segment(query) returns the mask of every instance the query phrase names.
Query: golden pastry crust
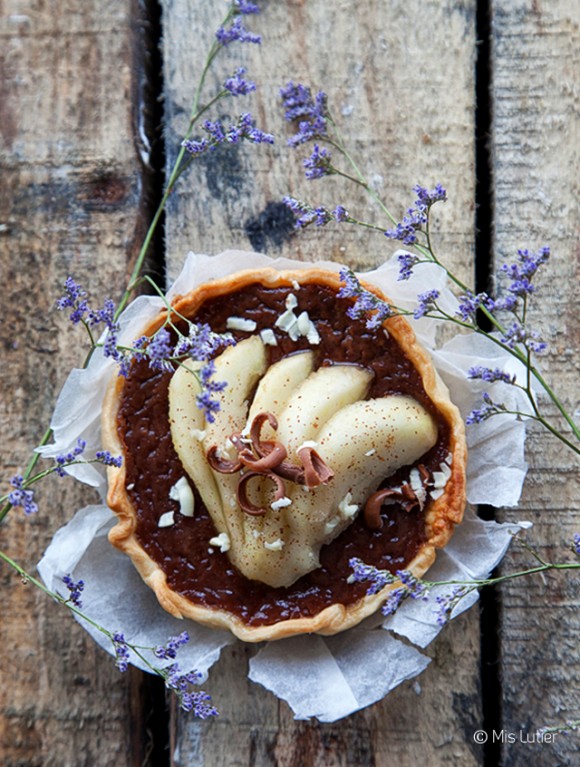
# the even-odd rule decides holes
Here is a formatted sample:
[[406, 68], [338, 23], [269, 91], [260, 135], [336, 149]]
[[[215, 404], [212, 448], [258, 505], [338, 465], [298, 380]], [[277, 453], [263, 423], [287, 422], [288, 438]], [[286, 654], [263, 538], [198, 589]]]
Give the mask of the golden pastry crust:
[[[242, 641], [253, 642], [277, 639], [305, 633], [335, 634], [356, 625], [365, 618], [376, 612], [397, 584], [390, 584], [375, 595], [367, 595], [350, 605], [332, 604], [314, 616], [281, 621], [270, 625], [250, 626], [230, 611], [195, 604], [169, 588], [164, 570], [144, 551], [136, 536], [137, 516], [126, 490], [125, 464], [119, 468], [108, 468], [108, 503], [119, 519], [109, 535], [110, 542], [129, 556], [146, 584], [153, 589], [162, 607], [177, 618], [187, 618], [217, 628], [229, 630]], [[396, 316], [386, 320], [385, 327], [398, 343], [419, 373], [426, 393], [449, 429], [449, 452], [452, 456], [451, 474], [440, 497], [430, 501], [425, 518], [426, 539], [416, 555], [406, 568], [418, 577], [423, 576], [435, 559], [436, 549], [444, 547], [451, 537], [454, 527], [462, 521], [465, 504], [465, 483], [466, 449], [464, 426], [459, 412], [449, 399], [448, 391], [436, 372], [428, 354], [417, 341], [413, 330], [403, 317]], [[183, 316], [193, 317], [205, 301], [229, 294], [253, 283], [259, 283], [267, 287], [293, 287], [313, 283], [327, 286], [336, 291], [342, 286], [338, 274], [313, 268], [293, 271], [278, 271], [273, 269], [247, 270], [204, 284], [173, 301], [173, 308]], [[104, 446], [114, 454], [123, 454], [124, 449], [118, 433], [118, 413], [125, 379], [119, 375], [111, 384], [104, 402], [102, 424]], [[152, 335], [163, 323], [167, 314], [163, 313], [144, 330], [144, 335]], [[363, 283], [364, 287], [381, 298], [386, 299], [376, 287]]]

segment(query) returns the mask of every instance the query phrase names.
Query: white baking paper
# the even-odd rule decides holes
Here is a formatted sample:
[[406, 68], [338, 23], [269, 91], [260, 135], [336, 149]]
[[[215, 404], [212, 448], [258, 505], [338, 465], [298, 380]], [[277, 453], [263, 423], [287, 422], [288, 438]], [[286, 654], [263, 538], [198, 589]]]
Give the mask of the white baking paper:
[[[418, 648], [425, 648], [440, 631], [433, 598], [427, 602], [408, 600], [385, 621], [379, 613], [356, 628], [334, 637], [302, 636], [268, 643], [258, 648], [250, 664], [249, 677], [289, 703], [297, 719], [315, 717], [324, 722], [335, 721], [377, 701], [403, 681], [421, 673], [430, 661]], [[80, 510], [67, 525], [57, 532], [38, 567], [46, 586], [67, 597], [61, 578], [66, 574], [85, 581], [83, 612], [94, 621], [109, 630], [122, 632], [129, 643], [152, 648], [187, 630], [192, 640], [180, 650], [179, 660], [182, 671], [196, 669], [204, 675], [218, 658], [221, 648], [234, 641], [229, 633], [172, 618], [159, 606], [153, 592], [141, 581], [128, 557], [111, 547], [105, 536], [116, 520], [105, 504], [106, 484], [103, 466], [87, 464], [71, 468], [70, 473], [99, 490], [103, 503]], [[517, 504], [526, 473], [523, 421], [503, 415], [468, 428], [469, 458], [467, 476], [468, 501], [499, 506]], [[524, 409], [525, 402], [507, 400], [518, 394], [517, 389], [496, 383], [491, 386], [467, 379], [466, 370], [477, 364], [505, 369], [523, 379], [524, 370], [490, 341], [474, 334], [458, 335], [441, 348], [435, 349], [437, 321], [427, 318], [411, 320], [420, 341], [432, 351], [433, 360], [453, 399], [464, 415], [480, 404], [483, 389], [507, 405]], [[114, 363], [97, 351], [86, 370], [73, 370], [57, 402], [52, 423], [55, 443], [40, 450], [46, 458], [73, 450], [79, 438], [86, 440], [88, 459], [100, 448], [100, 412], [108, 381], [117, 374]], [[470, 511], [425, 578], [434, 581], [486, 577], [503, 557], [519, 525], [480, 521]], [[305, 263], [239, 251], [228, 251], [218, 256], [188, 254], [182, 271], [167, 293], [170, 299], [203, 283], [242, 269], [270, 267], [278, 269], [325, 268], [337, 271], [342, 267], [332, 262]], [[446, 285], [443, 269], [431, 264], [420, 264], [409, 281], [399, 282], [396, 255], [388, 263], [359, 277], [378, 287], [405, 309], [414, 307], [417, 294], [437, 286], [441, 295], [438, 303], [453, 314], [458, 302]], [[131, 343], [163, 306], [160, 298], [140, 297], [121, 316], [122, 340]], [[100, 631], [81, 620], [86, 629], [104, 649], [113, 654], [111, 643]], [[453, 617], [478, 599], [475, 593], [460, 602]], [[449, 587], [437, 587], [443, 595], [449, 592]], [[146, 670], [143, 663], [137, 659], [133, 663]]]

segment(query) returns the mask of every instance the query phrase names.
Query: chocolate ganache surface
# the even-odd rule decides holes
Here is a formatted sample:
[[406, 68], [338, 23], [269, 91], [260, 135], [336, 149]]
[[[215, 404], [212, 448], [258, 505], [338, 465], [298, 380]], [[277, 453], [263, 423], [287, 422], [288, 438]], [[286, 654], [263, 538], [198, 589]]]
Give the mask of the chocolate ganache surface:
[[[234, 613], [250, 626], [269, 625], [283, 620], [313, 616], [332, 604], [352, 604], [366, 594], [366, 583], [348, 583], [350, 558], [358, 557], [368, 564], [393, 572], [409, 564], [425, 539], [425, 516], [428, 506], [407, 511], [397, 502], [382, 508], [382, 528], [370, 530], [361, 512], [346, 530], [321, 550], [319, 568], [299, 578], [290, 587], [276, 588], [244, 577], [230, 562], [227, 555], [208, 543], [217, 531], [195, 487], [195, 515], [189, 518], [176, 513], [174, 526], [159, 528], [158, 519], [167, 511], [178, 512], [178, 503], [170, 498], [170, 488], [186, 474], [172, 444], [168, 412], [168, 388], [172, 373], [152, 370], [145, 361], [134, 362], [124, 384], [118, 418], [118, 432], [125, 449], [126, 489], [137, 514], [136, 536], [144, 550], [165, 572], [169, 587], [193, 603]], [[276, 332], [277, 346], [267, 346], [270, 364], [299, 350], [313, 349], [318, 367], [338, 363], [364, 366], [375, 373], [367, 398], [381, 397], [393, 393], [411, 395], [433, 414], [438, 424], [438, 442], [420, 461], [428, 471], [435, 472], [448, 453], [449, 429], [426, 395], [419, 373], [395, 341], [382, 327], [368, 331], [364, 321], [349, 318], [346, 311], [352, 302], [338, 297], [328, 285], [306, 284], [295, 291], [290, 287], [268, 288], [256, 283], [232, 293], [207, 300], [190, 320], [209, 324], [214, 332], [225, 333], [228, 317], [237, 316], [256, 321], [256, 332], [269, 327]], [[299, 299], [301, 311], [307, 311], [320, 336], [320, 343], [312, 347], [304, 337], [292, 342], [288, 335], [275, 328], [275, 321], [285, 310], [285, 299], [293, 291]], [[409, 467], [385, 479], [382, 486], [396, 486], [408, 476]], [[237, 341], [248, 336], [248, 332], [232, 332]]]

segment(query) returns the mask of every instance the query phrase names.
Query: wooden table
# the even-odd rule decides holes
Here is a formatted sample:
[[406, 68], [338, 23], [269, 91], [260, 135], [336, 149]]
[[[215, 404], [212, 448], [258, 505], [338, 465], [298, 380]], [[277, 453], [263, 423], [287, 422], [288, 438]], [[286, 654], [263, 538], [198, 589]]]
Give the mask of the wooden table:
[[[580, 6], [573, 0], [268, 0], [261, 16], [247, 16], [247, 26], [263, 35], [263, 46], [232, 46], [218, 68], [218, 80], [242, 64], [261, 87], [246, 107], [278, 138], [275, 148], [249, 147], [203, 159], [178, 184], [167, 209], [164, 238], [157, 238], [150, 267], [173, 276], [188, 249], [214, 254], [232, 246], [307, 260], [327, 256], [362, 270], [381, 263], [393, 250], [384, 238], [345, 226], [293, 236], [278, 203], [286, 192], [331, 205], [346, 201], [343, 183], [305, 182], [298, 153], [288, 151], [277, 91], [291, 78], [325, 89], [362, 168], [397, 214], [405, 212], [414, 183], [444, 183], [450, 198], [437, 217], [438, 250], [462, 278], [483, 288], [517, 248], [551, 245], [553, 254], [532, 318], [552, 345], [541, 364], [571, 410], [578, 409], [579, 340], [577, 288], [580, 275], [578, 189], [578, 104]], [[578, 735], [558, 735], [552, 743], [519, 743], [519, 733], [580, 718], [577, 577], [563, 574], [511, 582], [447, 627], [429, 651], [434, 661], [417, 681], [403, 684], [382, 702], [334, 725], [294, 721], [288, 707], [245, 678], [250, 649], [238, 643], [226, 652], [207, 683], [222, 716], [202, 723], [165, 706], [163, 688], [135, 670], [123, 675], [68, 616], [3, 564], [0, 672], [0, 762], [7, 767], [155, 766], [412, 767], [419, 765], [577, 765]], [[4, 0], [0, 5], [0, 238], [2, 282], [2, 466], [5, 479], [20, 470], [46, 427], [57, 394], [70, 368], [81, 361], [75, 333], [52, 307], [70, 273], [96, 297], [119, 296], [163, 187], [163, 171], [176, 155], [202, 62], [226, 4], [207, 0], [166, 0], [161, 4], [131, 0]], [[520, 509], [501, 512], [501, 518], [529, 518], [535, 526], [530, 538], [547, 557], [562, 560], [579, 525], [575, 459], [545, 433], [532, 428], [528, 443], [529, 477]], [[40, 514], [30, 519], [14, 511], [0, 530], [0, 547], [31, 571], [55, 531], [90, 497], [71, 480], [54, 480], [39, 491]], [[362, 195], [348, 191], [349, 206], [371, 220], [377, 211]], [[506, 733], [484, 747], [473, 742], [476, 729]], [[516, 553], [504, 569], [519, 568], [524, 556]]]

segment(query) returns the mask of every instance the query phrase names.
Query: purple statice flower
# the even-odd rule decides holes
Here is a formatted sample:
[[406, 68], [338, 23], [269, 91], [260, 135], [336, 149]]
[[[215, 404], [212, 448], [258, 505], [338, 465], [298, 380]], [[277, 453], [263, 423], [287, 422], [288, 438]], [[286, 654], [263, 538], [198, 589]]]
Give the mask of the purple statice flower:
[[95, 310], [91, 309], [89, 311], [88, 318], [88, 322], [91, 327], [101, 324], [103, 324], [107, 327], [112, 327], [115, 323], [115, 305], [111, 298], [106, 298], [102, 309]]
[[225, 80], [223, 84], [224, 89], [234, 96], [246, 95], [256, 90], [256, 85], [253, 81], [247, 80], [244, 76], [246, 72], [246, 68], [239, 67], [233, 75]]
[[252, 14], [256, 14], [260, 13], [260, 9], [257, 4], [248, 0], [233, 0], [233, 8], [235, 13], [242, 15]]
[[347, 209], [338, 204], [332, 212], [332, 217], [333, 215], [334, 220], [340, 223], [349, 221], [350, 219]]
[[220, 349], [227, 346], [235, 345], [235, 338], [229, 333], [219, 334], [212, 331], [210, 326], [205, 323], [198, 324], [194, 323], [190, 323], [188, 336], [181, 336], [174, 349], [173, 353], [176, 357], [187, 355], [195, 360], [202, 361], [208, 360]]
[[227, 386], [227, 382], [217, 382], [212, 379], [215, 372], [215, 362], [211, 359], [198, 373], [200, 383], [202, 391], [197, 395], [196, 400], [197, 407], [204, 413], [207, 420], [211, 423], [215, 420], [215, 413], [219, 411], [220, 407], [220, 403], [219, 399], [215, 399], [214, 395], [224, 390]]
[[482, 292], [477, 294], [467, 291], [466, 293], [459, 296], [459, 305], [456, 316], [464, 322], [474, 323], [478, 309], [484, 307], [491, 311], [495, 310], [495, 303], [486, 293]]
[[387, 230], [385, 234], [388, 238], [400, 240], [406, 245], [414, 245], [418, 239], [418, 233], [424, 231], [428, 223], [430, 209], [432, 205], [439, 201], [445, 201], [447, 198], [445, 189], [438, 183], [435, 188], [430, 190], [417, 184], [413, 189], [416, 195], [414, 203], [407, 211], [401, 222], [397, 223], [394, 229]]
[[580, 556], [580, 533], [575, 533], [573, 539], [573, 548], [575, 553]]
[[226, 140], [230, 143], [237, 144], [240, 140], [245, 139], [253, 143], [259, 144], [263, 143], [274, 144], [274, 136], [259, 129], [254, 124], [252, 115], [249, 113], [244, 113], [239, 117], [236, 125], [231, 126], [226, 136]]
[[182, 142], [182, 146], [193, 156], [201, 155], [211, 148], [209, 142], [204, 138], [200, 139], [186, 139]]
[[518, 322], [513, 322], [506, 330], [504, 334], [501, 338], [502, 343], [511, 349], [515, 349], [518, 344], [523, 345], [531, 351], [537, 353], [543, 353], [547, 348], [547, 344], [541, 340], [540, 334], [536, 331], [529, 330]]
[[165, 683], [167, 688], [176, 693], [180, 702], [180, 705], [183, 710], [193, 712], [196, 717], [203, 719], [218, 715], [217, 711], [211, 704], [211, 697], [206, 693], [202, 691], [195, 691], [191, 689], [193, 686], [198, 685], [201, 679], [201, 675], [197, 672], [193, 671], [186, 673], [182, 673], [177, 662], [165, 670]]
[[408, 570], [397, 570], [396, 575], [401, 582], [404, 588], [408, 591], [408, 595], [413, 599], [424, 599], [427, 594], [427, 586]]
[[154, 370], [167, 371], [173, 371], [174, 367], [171, 361], [173, 350], [173, 346], [170, 332], [165, 328], [160, 328], [150, 340], [147, 346], [147, 355], [149, 362], [149, 367]]
[[382, 612], [386, 616], [392, 615], [407, 598], [418, 599], [426, 599], [428, 591], [426, 584], [418, 579], [409, 570], [398, 570], [395, 575], [385, 570], [380, 570], [374, 566], [368, 565], [358, 558], [353, 558], [348, 561], [353, 573], [348, 578], [349, 583], [369, 581], [370, 585], [366, 593], [371, 595], [379, 592], [387, 585], [399, 580], [401, 585], [389, 592], [387, 599], [382, 608]]
[[123, 460], [122, 456], [115, 456], [111, 454], [109, 450], [102, 450], [96, 452], [95, 456], [98, 461], [105, 465], [119, 468], [122, 466]]
[[68, 574], [62, 577], [62, 580], [69, 592], [69, 597], [67, 601], [71, 603], [76, 607], [80, 609], [82, 608], [82, 604], [81, 595], [85, 586], [83, 579], [76, 582], [75, 583], [70, 574]]
[[305, 175], [307, 179], [311, 180], [320, 178], [333, 173], [331, 162], [331, 153], [324, 148], [320, 149], [319, 145], [316, 144], [312, 153], [309, 157], [303, 160], [303, 165], [306, 170]]
[[[231, 26], [227, 28], [221, 27], [216, 32], [216, 39], [222, 46], [226, 46], [235, 41], [242, 43], [247, 43], [260, 44], [262, 39], [260, 35], [257, 35], [247, 30], [241, 18], [235, 17]], [[238, 7], [240, 14], [245, 12]]]
[[483, 366], [474, 366], [468, 370], [468, 378], [473, 379], [478, 379], [490, 383], [499, 381], [510, 384], [515, 384], [516, 378], [515, 374], [510, 374], [498, 368], [493, 369]]
[[418, 295], [418, 300], [419, 304], [415, 310], [413, 315], [415, 319], [419, 319], [425, 316], [430, 311], [437, 308], [436, 302], [440, 295], [440, 292], [436, 289], [431, 289]]
[[484, 392], [482, 398], [484, 403], [483, 407], [474, 409], [470, 412], [466, 418], [466, 424], [469, 425], [480, 423], [497, 414], [503, 412], [505, 412], [506, 408], [503, 404], [493, 402], [493, 401], [488, 393]]
[[441, 201], [445, 202], [447, 199], [447, 193], [440, 183], [437, 183], [434, 189], [430, 190], [417, 184], [413, 189], [416, 195], [416, 199], [415, 204], [418, 208], [420, 206], [427, 208], [437, 202]]
[[404, 281], [409, 279], [412, 275], [414, 266], [420, 261], [419, 257], [410, 253], [402, 253], [397, 256], [400, 267], [398, 281]]
[[57, 465], [55, 471], [61, 477], [68, 475], [64, 468], [69, 464], [76, 462], [77, 458], [83, 453], [86, 447], [86, 441], [78, 438], [76, 447], [71, 451], [66, 454], [58, 454], [55, 459]]
[[394, 614], [396, 611], [409, 595], [405, 587], [400, 587], [391, 591], [382, 607], [382, 613], [387, 617]]
[[438, 625], [444, 626], [450, 619], [454, 609], [460, 600], [475, 589], [475, 586], [464, 586], [458, 585], [453, 588], [449, 594], [436, 596], [437, 609], [436, 613]]
[[375, 594], [382, 590], [387, 584], [391, 583], [395, 580], [393, 575], [389, 572], [385, 570], [380, 570], [374, 566], [365, 564], [360, 558], [350, 558], [349, 565], [352, 570], [352, 574], [348, 578], [348, 583], [363, 582], [370, 582], [367, 594]]
[[179, 648], [186, 644], [190, 638], [187, 631], [183, 631], [179, 636], [169, 638], [168, 642], [163, 646], [157, 646], [154, 651], [155, 656], [160, 659], [165, 660], [170, 659], [175, 660]]
[[317, 226], [324, 226], [332, 221], [340, 223], [351, 221], [348, 212], [343, 206], [339, 205], [332, 211], [322, 206], [315, 208], [293, 197], [287, 196], [282, 199], [284, 203], [296, 216], [295, 228], [301, 229], [313, 224]]
[[104, 325], [106, 329], [106, 335], [103, 345], [104, 356], [112, 358], [122, 366], [125, 358], [122, 353], [117, 347], [117, 337], [119, 326], [115, 319], [116, 308], [114, 302], [110, 299], [106, 299], [102, 309], [95, 310], [90, 307], [86, 298], [87, 293], [69, 276], [65, 283], [65, 293], [56, 303], [57, 309], [62, 310], [66, 308], [73, 308], [69, 317], [73, 324], [84, 323], [89, 327]]
[[122, 672], [127, 671], [130, 659], [130, 652], [123, 633], [116, 632], [110, 637], [114, 647], [116, 658], [116, 667]]
[[20, 475], [16, 475], [10, 479], [10, 484], [14, 489], [8, 494], [8, 502], [14, 507], [21, 507], [27, 516], [38, 512], [38, 507], [34, 500], [34, 492], [29, 489], [25, 489], [24, 485], [25, 483], [24, 478]]
[[86, 299], [87, 293], [70, 275], [65, 282], [65, 291], [62, 297], [57, 300], [56, 307], [60, 312], [68, 308], [72, 309], [68, 319], [75, 325], [84, 320], [86, 314], [89, 310], [88, 303]]
[[298, 121], [298, 132], [288, 140], [288, 144], [293, 147], [303, 144], [311, 140], [325, 138], [328, 132], [327, 125], [328, 116], [327, 95], [320, 90], [313, 98], [310, 88], [298, 83], [289, 82], [280, 92], [285, 110], [285, 119], [289, 122]]
[[341, 281], [345, 283], [336, 294], [340, 297], [345, 298], [355, 299], [355, 302], [347, 310], [347, 315], [353, 319], [359, 319], [367, 315], [366, 325], [367, 329], [372, 330], [377, 328], [389, 317], [393, 315], [393, 308], [388, 304], [369, 291], [364, 288], [352, 270], [343, 267], [339, 273]]
[[515, 311], [518, 306], [518, 300], [526, 298], [534, 293], [536, 289], [532, 283], [532, 279], [541, 265], [547, 262], [551, 250], [547, 247], [542, 247], [535, 254], [526, 249], [519, 249], [517, 253], [517, 262], [509, 264], [505, 263], [500, 267], [500, 271], [512, 281], [506, 288], [507, 293], [496, 301], [495, 308], [499, 310]]
[[217, 120], [215, 121], [205, 120], [202, 126], [203, 130], [209, 135], [211, 144], [215, 147], [226, 141], [226, 130], [221, 121]]
[[251, 113], [244, 113], [239, 117], [237, 122], [231, 124], [226, 128], [221, 121], [205, 121], [202, 128], [208, 134], [208, 138], [199, 139], [185, 139], [181, 144], [191, 155], [198, 156], [208, 151], [213, 151], [223, 143], [238, 145], [243, 139], [256, 144], [266, 143], [274, 144], [274, 136], [255, 127]]

